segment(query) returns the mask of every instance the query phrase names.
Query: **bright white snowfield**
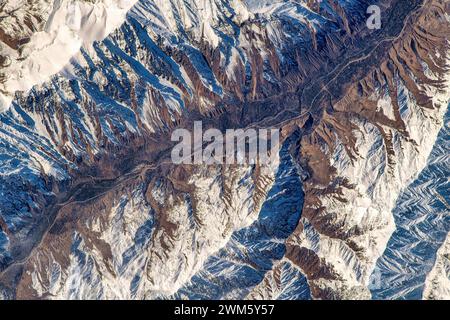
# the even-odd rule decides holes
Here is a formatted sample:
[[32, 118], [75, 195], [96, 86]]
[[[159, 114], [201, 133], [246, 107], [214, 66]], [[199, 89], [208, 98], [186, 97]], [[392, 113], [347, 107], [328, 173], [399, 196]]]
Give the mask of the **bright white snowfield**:
[[[43, 30], [34, 33], [29, 41], [20, 52], [12, 49], [5, 45], [1, 48], [0, 53], [9, 59], [9, 66], [2, 71], [7, 75], [6, 81], [0, 84], [0, 111], [7, 109], [14, 97], [15, 91], [27, 91], [37, 84], [41, 84], [60, 71], [79, 50], [83, 46], [89, 46], [95, 41], [102, 40], [123, 23], [127, 13], [137, 0], [97, 0], [93, 1], [71, 0], [37, 0], [35, 5], [41, 5], [40, 13], [46, 21]], [[25, 1], [19, 0], [9, 0], [4, 11], [14, 11], [18, 15], [25, 14]]]
[[[8, 109], [17, 91], [27, 92], [35, 85], [43, 83], [68, 65], [70, 60], [79, 52], [81, 47], [88, 49], [92, 46], [93, 42], [102, 40], [123, 23], [129, 11], [138, 0], [34, 0], [31, 8], [22, 0], [8, 0], [4, 12], [14, 12], [14, 20], [8, 19], [0, 20], [0, 26], [15, 36], [27, 33], [18, 25], [23, 25], [27, 9], [33, 11], [44, 20], [45, 24], [42, 29], [32, 34], [29, 42], [19, 50], [15, 50], [5, 45], [0, 48], [0, 55], [7, 57], [7, 67], [1, 71], [6, 75], [6, 80], [0, 83], [0, 112]], [[219, 22], [218, 17], [226, 7], [213, 1], [197, 0], [180, 1], [158, 0], [152, 0], [154, 5], [166, 24], [161, 26], [173, 32], [178, 32], [181, 24], [187, 30], [191, 30], [200, 37], [205, 37], [214, 47], [219, 44], [219, 35], [214, 28]], [[280, 0], [266, 0], [262, 1], [252, 0], [231, 0], [230, 2], [239, 24], [253, 17], [257, 13], [272, 14], [278, 11], [286, 11], [295, 14], [295, 6], [288, 2]], [[181, 10], [173, 11], [174, 6]], [[159, 24], [155, 19], [151, 23]]]

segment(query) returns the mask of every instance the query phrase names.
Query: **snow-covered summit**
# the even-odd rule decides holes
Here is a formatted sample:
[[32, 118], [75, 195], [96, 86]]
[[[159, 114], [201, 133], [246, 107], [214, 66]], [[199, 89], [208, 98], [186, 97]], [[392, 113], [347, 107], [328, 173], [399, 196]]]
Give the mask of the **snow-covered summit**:
[[0, 52], [3, 68], [1, 68], [2, 78], [0, 85], [0, 111], [8, 108], [16, 91], [27, 91], [34, 85], [39, 84], [49, 79], [49, 77], [58, 72], [69, 62], [70, 58], [80, 50], [81, 46], [90, 44], [95, 41], [104, 39], [110, 32], [122, 24], [127, 12], [135, 2], [135, 0], [99, 0], [91, 1], [69, 0], [42, 0], [29, 2], [14, 0], [5, 3], [2, 9], [4, 15], [0, 21], [0, 35], [3, 34]]

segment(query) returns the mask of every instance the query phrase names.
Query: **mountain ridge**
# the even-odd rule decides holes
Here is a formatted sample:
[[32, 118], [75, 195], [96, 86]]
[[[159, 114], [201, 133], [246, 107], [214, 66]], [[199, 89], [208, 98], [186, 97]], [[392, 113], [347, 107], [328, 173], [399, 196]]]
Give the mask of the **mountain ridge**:
[[[305, 197], [299, 224], [286, 243], [286, 256], [265, 273], [265, 278], [248, 297], [273, 297], [283, 288], [273, 288], [282, 270], [301, 279], [306, 278], [313, 298], [360, 298], [369, 296], [367, 285], [375, 262], [393, 230], [394, 224], [388, 205], [379, 204], [380, 222], [372, 212], [357, 222], [351, 212], [338, 216], [336, 210], [351, 210], [339, 205], [353, 200], [356, 206], [369, 209], [375, 189], [394, 183], [395, 188], [404, 184], [385, 178], [397, 174], [403, 176], [401, 162], [408, 158], [397, 144], [400, 139], [412, 155], [424, 144], [415, 128], [419, 122], [429, 128], [428, 137], [434, 137], [441, 127], [448, 90], [445, 80], [448, 45], [436, 32], [436, 27], [448, 28], [432, 19], [448, 16], [448, 10], [443, 1], [383, 2], [384, 12], [409, 21], [400, 25], [393, 17], [387, 29], [371, 34], [365, 26], [365, 1], [354, 2], [345, 7], [334, 1], [322, 2], [319, 7], [307, 3], [287, 2], [272, 10], [280, 12], [273, 21], [259, 16], [239, 27], [227, 17], [227, 9], [219, 12], [226, 42], [217, 41], [216, 29], [200, 32], [200, 40], [187, 33], [158, 32], [164, 27], [153, 23], [161, 8], [146, 0], [135, 5], [122, 27], [90, 50], [83, 50], [73, 61], [69, 79], [57, 78], [25, 95], [20, 95], [3, 117], [1, 138], [5, 141], [19, 141], [24, 150], [41, 150], [23, 164], [37, 186], [36, 195], [48, 195], [33, 203], [51, 203], [59, 193], [62, 215], [55, 206], [55, 219], [23, 265], [14, 265], [14, 252], [3, 254], [0, 281], [8, 294], [19, 298], [58, 297], [85, 298], [149, 298], [174, 294], [198, 272], [212, 254], [224, 246], [233, 233], [258, 222], [258, 214], [275, 182], [277, 168], [256, 167], [238, 168], [217, 167], [206, 172], [200, 168], [175, 167], [166, 160], [170, 144], [161, 145], [158, 141], [169, 141], [169, 133], [177, 127], [188, 127], [199, 118], [212, 128], [281, 126], [283, 139], [293, 161], [290, 165], [302, 174]], [[28, 215], [37, 221], [44, 219], [37, 208], [24, 215], [12, 210], [2, 216], [10, 245], [28, 233]], [[379, 227], [385, 234], [370, 247], [362, 238]], [[414, 166], [416, 175], [424, 165], [432, 146], [426, 146]], [[362, 149], [371, 157], [387, 160], [363, 163], [366, 170], [359, 169]], [[183, 258], [181, 247], [187, 239], [199, 248]], [[313, 27], [302, 14], [322, 17], [325, 25]], [[210, 224], [226, 235], [224, 239], [215, 240], [206, 224]], [[409, 22], [410, 12], [429, 29], [421, 29]], [[225, 232], [217, 222], [224, 220], [231, 226]], [[373, 46], [359, 43], [366, 37], [374, 42]], [[167, 200], [171, 207], [162, 209], [161, 199]], [[70, 187], [71, 175], [81, 182]], [[224, 211], [208, 209], [212, 202]], [[371, 176], [382, 169], [382, 179]], [[366, 146], [368, 141], [378, 146], [376, 150]], [[324, 76], [313, 82], [311, 74]], [[371, 179], [354, 182], [367, 174]], [[426, 111], [430, 114], [423, 118], [416, 116]], [[355, 190], [354, 185], [363, 186], [366, 190]], [[346, 170], [357, 170], [350, 177]], [[112, 279], [102, 284], [101, 277]], [[217, 214], [213, 220], [206, 213]], [[336, 268], [343, 262], [346, 269]], [[11, 154], [4, 146], [2, 153]], [[353, 9], [356, 15], [345, 14]]]

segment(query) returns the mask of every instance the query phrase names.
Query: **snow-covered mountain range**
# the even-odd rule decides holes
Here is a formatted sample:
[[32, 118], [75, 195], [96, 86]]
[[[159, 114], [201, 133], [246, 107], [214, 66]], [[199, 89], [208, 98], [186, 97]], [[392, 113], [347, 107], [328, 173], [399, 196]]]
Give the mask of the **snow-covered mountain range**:
[[[448, 180], [450, 164], [448, 137], [450, 86], [450, 2], [443, 0], [351, 0], [198, 0], [45, 0], [31, 1], [7, 0], [0, 3], [0, 284], [1, 299], [340, 299], [391, 298], [438, 299], [449, 298], [448, 246], [450, 229]], [[272, 165], [174, 165], [170, 160], [170, 135], [176, 128], [189, 128], [200, 119], [207, 128], [280, 128], [283, 148]], [[374, 30], [367, 28], [367, 8], [374, 3], [381, 8], [382, 29]]]

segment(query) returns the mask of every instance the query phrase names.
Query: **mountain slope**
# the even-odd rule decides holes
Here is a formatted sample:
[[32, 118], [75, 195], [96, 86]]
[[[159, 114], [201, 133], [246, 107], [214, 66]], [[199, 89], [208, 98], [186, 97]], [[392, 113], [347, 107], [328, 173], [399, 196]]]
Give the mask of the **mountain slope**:
[[[443, 122], [449, 99], [449, 33], [449, 4], [443, 0], [381, 1], [383, 28], [375, 31], [366, 27], [366, 9], [373, 1], [309, 1], [141, 0], [129, 11], [123, 24], [102, 41], [86, 43], [61, 72], [29, 91], [22, 86], [10, 106], [0, 116], [1, 189], [0, 210], [0, 290], [5, 298], [68, 298], [75, 299], [138, 298], [283, 298], [369, 298], [371, 276], [396, 227], [392, 211], [401, 191], [423, 170]], [[170, 134], [177, 128], [192, 128], [195, 120], [202, 120], [205, 128], [280, 128], [283, 147], [274, 166], [175, 166], [170, 160]]]

